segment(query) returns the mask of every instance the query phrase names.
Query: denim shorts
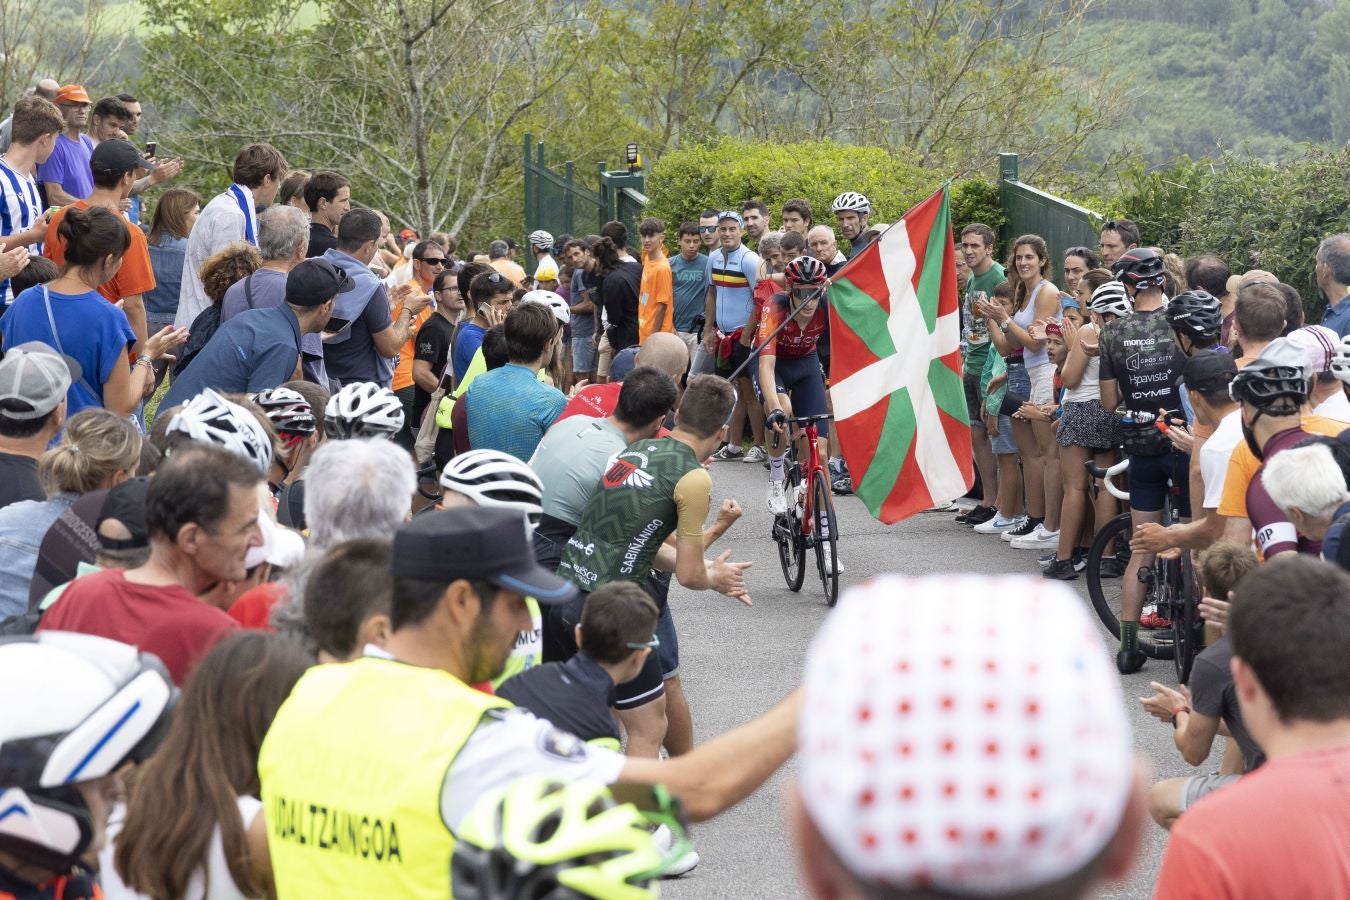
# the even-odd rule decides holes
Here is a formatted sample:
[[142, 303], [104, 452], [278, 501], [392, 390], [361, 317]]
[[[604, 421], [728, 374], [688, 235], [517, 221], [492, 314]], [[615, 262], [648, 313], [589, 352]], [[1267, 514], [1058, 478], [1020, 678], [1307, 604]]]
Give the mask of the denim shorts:
[[1013, 455], [1017, 453], [1017, 447], [1012, 432], [1012, 422], [1010, 417], [1001, 415], [998, 419], [999, 434], [995, 436], [991, 434], [990, 438], [992, 451], [997, 455]]
[[595, 372], [597, 357], [597, 351], [590, 336], [582, 337], [574, 336], [571, 340], [571, 345], [573, 360], [573, 372]]

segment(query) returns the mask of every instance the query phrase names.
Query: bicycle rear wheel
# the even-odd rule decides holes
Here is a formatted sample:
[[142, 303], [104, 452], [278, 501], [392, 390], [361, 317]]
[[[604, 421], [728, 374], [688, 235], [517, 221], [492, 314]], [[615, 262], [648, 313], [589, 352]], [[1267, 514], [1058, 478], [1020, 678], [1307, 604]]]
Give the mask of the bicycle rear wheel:
[[[1123, 589], [1123, 578], [1103, 574], [1103, 564], [1110, 566], [1113, 559], [1122, 570], [1129, 560], [1129, 542], [1132, 535], [1131, 515], [1127, 512], [1112, 518], [1097, 532], [1087, 558], [1086, 579], [1090, 597], [1095, 611], [1105, 627], [1117, 639], [1120, 635], [1119, 614]], [[1106, 553], [1114, 546], [1112, 556]]]
[[775, 517], [772, 528], [773, 537], [777, 545], [779, 559], [786, 585], [793, 592], [800, 591], [804, 580], [806, 548], [802, 527], [801, 510], [797, 502], [797, 487], [800, 483], [800, 471], [794, 468], [789, 474], [787, 482], [788, 510], [785, 515]]
[[1195, 584], [1194, 574], [1190, 561], [1190, 555], [1187, 551], [1182, 557], [1178, 570], [1179, 574], [1178, 592], [1174, 598], [1174, 616], [1172, 620], [1174, 654], [1173, 659], [1179, 683], [1187, 685], [1195, 659], [1203, 645], [1203, 625], [1198, 612], [1199, 599]]
[[812, 478], [814, 531], [817, 568], [821, 578], [828, 606], [833, 608], [837, 603], [839, 577], [837, 543], [838, 522], [832, 502], [831, 489], [822, 471], [815, 471]]

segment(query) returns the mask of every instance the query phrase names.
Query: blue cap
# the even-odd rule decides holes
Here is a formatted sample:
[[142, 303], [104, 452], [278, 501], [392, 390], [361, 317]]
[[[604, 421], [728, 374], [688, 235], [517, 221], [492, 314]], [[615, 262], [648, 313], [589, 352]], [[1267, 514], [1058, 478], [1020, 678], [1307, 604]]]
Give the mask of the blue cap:
[[718, 222], [728, 219], [732, 219], [737, 223], [738, 227], [744, 227], [744, 222], [742, 216], [737, 212], [733, 210], [727, 210], [718, 214]]

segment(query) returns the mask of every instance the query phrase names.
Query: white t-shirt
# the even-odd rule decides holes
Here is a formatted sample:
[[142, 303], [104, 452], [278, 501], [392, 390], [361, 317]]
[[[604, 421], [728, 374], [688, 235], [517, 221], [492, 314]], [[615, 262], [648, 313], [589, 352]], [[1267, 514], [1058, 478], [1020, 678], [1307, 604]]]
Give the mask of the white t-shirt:
[[592, 746], [523, 709], [506, 708], [490, 710], [455, 758], [443, 783], [441, 799], [441, 816], [451, 832], [457, 832], [462, 821], [483, 795], [527, 775], [546, 775], [568, 783], [580, 779], [609, 785], [618, 780], [626, 758], [619, 753]]
[[1350, 398], [1346, 397], [1343, 390], [1338, 390], [1313, 409], [1313, 414], [1319, 416], [1350, 423]]
[[[231, 875], [225, 856], [219, 825], [214, 828], [207, 854], [205, 880], [200, 869], [194, 872], [182, 900], [253, 900], [239, 891]], [[108, 842], [99, 856], [101, 884], [106, 900], [149, 900], [146, 896], [127, 887], [117, 873], [114, 863], [116, 840], [124, 824], [126, 811], [124, 806], [120, 805], [113, 810], [108, 823]], [[256, 798], [249, 796], [238, 796], [237, 802], [244, 829], [248, 830], [254, 819], [262, 811], [262, 803]]]
[[[1064, 402], [1084, 402], [1094, 400], [1100, 400], [1099, 381], [1099, 374], [1100, 358], [1095, 356], [1089, 358], [1080, 382], [1076, 388], [1067, 389], [1064, 398]], [[1083, 328], [1092, 330], [1095, 334], [1100, 333], [1098, 329], [1090, 323], [1083, 326]]]
[[1217, 510], [1220, 505], [1229, 461], [1234, 450], [1243, 439], [1240, 409], [1236, 409], [1223, 418], [1213, 434], [1207, 439], [1202, 447], [1200, 464], [1204, 490], [1203, 508]]

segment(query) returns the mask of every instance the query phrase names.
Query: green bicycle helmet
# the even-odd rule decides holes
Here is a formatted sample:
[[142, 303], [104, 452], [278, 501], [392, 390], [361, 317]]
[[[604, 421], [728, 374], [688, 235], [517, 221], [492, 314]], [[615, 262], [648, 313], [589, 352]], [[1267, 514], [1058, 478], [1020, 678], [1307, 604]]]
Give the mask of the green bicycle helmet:
[[649, 900], [658, 896], [657, 880], [666, 867], [666, 858], [656, 847], [642, 815], [633, 804], [617, 804], [606, 785], [581, 781], [565, 783], [543, 776], [527, 776], [483, 797], [461, 824], [452, 863], [452, 892], [456, 900], [577, 900], [584, 897], [600, 900]]

